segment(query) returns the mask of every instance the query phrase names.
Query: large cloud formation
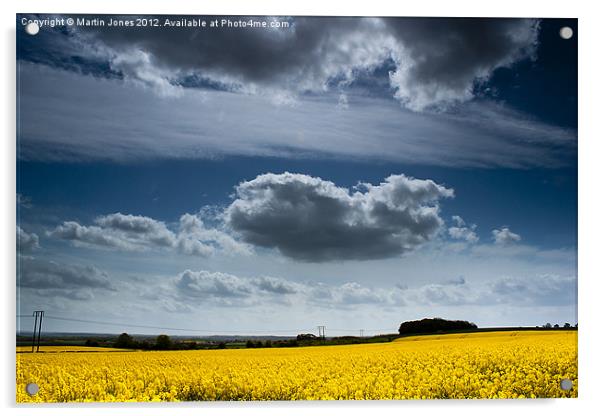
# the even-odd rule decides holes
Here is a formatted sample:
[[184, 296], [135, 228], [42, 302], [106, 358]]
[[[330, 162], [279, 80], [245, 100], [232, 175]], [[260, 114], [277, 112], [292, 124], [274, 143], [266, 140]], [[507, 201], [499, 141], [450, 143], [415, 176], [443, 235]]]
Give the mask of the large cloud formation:
[[518, 60], [534, 56], [538, 34], [538, 21], [526, 19], [441, 18], [429, 18], [425, 19], [387, 19], [387, 24], [400, 43], [399, 52], [393, 53], [397, 68], [390, 76], [391, 84], [396, 90], [396, 97], [412, 109], [420, 110], [433, 104], [467, 100], [473, 97], [473, 83], [487, 80], [496, 68], [509, 66]]
[[91, 300], [98, 291], [116, 291], [116, 288], [109, 275], [104, 271], [90, 265], [84, 265], [70, 264], [27, 257], [23, 257], [19, 264], [17, 283], [20, 288], [34, 292], [43, 297], [61, 297], [76, 300]]
[[439, 215], [438, 200], [454, 196], [454, 191], [429, 180], [416, 179], [402, 175], [391, 175], [378, 185], [360, 183], [354, 192], [319, 178], [286, 172], [282, 174], [267, 173], [236, 186], [236, 200], [226, 209], [224, 216], [226, 223], [247, 242], [261, 247], [276, 248], [284, 255], [297, 260], [315, 262], [356, 259], [361, 260], [387, 258], [405, 253], [428, 241], [436, 235], [443, 223]]
[[404, 302], [399, 298], [400, 291], [394, 288], [391, 290], [364, 286], [356, 282], [346, 282], [339, 285], [335, 285], [318, 282], [296, 282], [281, 278], [268, 276], [254, 277], [241, 277], [227, 273], [202, 270], [198, 271], [186, 270], [171, 280], [169, 289], [166, 293], [171, 293], [182, 302], [195, 304], [208, 303], [247, 305], [255, 305], [259, 303], [291, 301], [318, 305], [325, 307], [365, 304], [400, 305]]
[[463, 277], [448, 280], [444, 282], [423, 284], [411, 287], [393, 285], [382, 287], [367, 286], [354, 281], [347, 281], [336, 284], [312, 281], [293, 281], [282, 278], [266, 276], [258, 277], [242, 277], [227, 273], [203, 270], [198, 271], [186, 270], [173, 278], [162, 292], [166, 296], [171, 296], [176, 300], [184, 304], [196, 305], [213, 303], [245, 306], [271, 303], [293, 303], [297, 305], [309, 305], [327, 308], [335, 307], [340, 308], [355, 307], [359, 305], [400, 306], [445, 306], [501, 304], [523, 306], [570, 305], [576, 301], [576, 279], [572, 276], [546, 275], [534, 275], [527, 277], [499, 277], [481, 284], [466, 281]]
[[401, 109], [397, 103], [384, 97], [372, 97], [350, 92], [346, 110], [337, 93], [329, 93], [303, 98], [298, 106], [275, 106], [269, 97], [187, 88], [176, 98], [159, 99], [152, 90], [121, 81], [104, 79], [51, 68], [47, 66], [22, 62], [20, 66], [20, 117], [21, 121], [19, 159], [42, 161], [104, 161], [124, 163], [152, 159], [200, 159], [231, 156], [328, 159], [332, 158], [446, 166], [527, 168], [536, 166], [558, 167], [570, 164], [576, 151], [575, 131], [546, 124], [504, 106], [481, 100], [465, 104], [451, 112], [429, 112], [417, 113]]
[[227, 254], [249, 254], [249, 248], [235, 240], [227, 234], [220, 230], [206, 227], [199, 215], [185, 214], [181, 216], [177, 232], [170, 230], [164, 222], [145, 216], [117, 213], [97, 217], [94, 221], [95, 225], [82, 225], [75, 221], [65, 221], [46, 234], [50, 237], [71, 241], [75, 246], [96, 247], [129, 251], [166, 250], [188, 255], [207, 257], [219, 250]]
[[[56, 60], [58, 66], [73, 61], [74, 49], [89, 60], [108, 62], [111, 76], [121, 76], [149, 86], [163, 94], [171, 94], [174, 86], [194, 84], [253, 93], [274, 92], [285, 96], [311, 91], [322, 91], [332, 86], [348, 85], [360, 74], [372, 73], [379, 67], [392, 67], [389, 83], [396, 97], [408, 108], [418, 111], [430, 106], [471, 99], [474, 84], [489, 77], [494, 70], [534, 55], [538, 36], [538, 22], [532, 19], [384, 18], [333, 18], [299, 17], [291, 18], [253, 17], [260, 21], [288, 23], [288, 27], [261, 29], [206, 28], [179, 28], [172, 30], [158, 30], [154, 27], [100, 28], [83, 28], [71, 29], [69, 40], [52, 37], [53, 43], [67, 43], [68, 55]], [[29, 59], [45, 62], [50, 59], [47, 54], [31, 53]], [[245, 17], [205, 16], [206, 21], [216, 19], [249, 20]], [[83, 65], [80, 60], [68, 66]], [[181, 16], [168, 16], [177, 21]]]

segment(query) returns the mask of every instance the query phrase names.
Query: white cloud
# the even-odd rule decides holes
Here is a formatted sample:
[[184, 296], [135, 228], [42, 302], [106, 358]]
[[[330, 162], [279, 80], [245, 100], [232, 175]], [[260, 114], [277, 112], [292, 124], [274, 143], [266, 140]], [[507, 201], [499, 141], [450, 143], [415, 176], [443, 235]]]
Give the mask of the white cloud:
[[179, 238], [177, 242], [177, 247], [180, 253], [188, 255], [192, 255], [196, 256], [207, 257], [213, 254], [215, 250], [212, 246], [205, 244], [198, 240], [193, 238]]
[[411, 305], [450, 305], [466, 307], [472, 305], [502, 305], [525, 306], [553, 306], [576, 305], [576, 291], [577, 283], [575, 278], [571, 276], [562, 276], [551, 274], [535, 274], [528, 277], [510, 277], [506, 276], [498, 277], [486, 282], [468, 282], [463, 278], [442, 283], [432, 283], [403, 290], [405, 301]]
[[18, 206], [22, 208], [29, 209], [33, 207], [33, 205], [30, 198], [20, 193], [16, 193], [16, 202]]
[[93, 266], [85, 266], [38, 259], [24, 258], [20, 263], [18, 273], [17, 284], [22, 288], [32, 289], [50, 296], [59, 296], [78, 299], [89, 298], [92, 290], [100, 289], [105, 290], [114, 291], [115, 287], [107, 273]]
[[296, 283], [287, 281], [288, 280], [271, 277], [261, 276], [263, 277], [256, 278], [252, 280], [252, 284], [256, 286], [259, 289], [270, 293], [281, 294], [292, 294], [297, 293], [304, 290], [303, 286]]
[[173, 84], [170, 79], [173, 75], [170, 71], [166, 71], [153, 63], [153, 57], [148, 53], [139, 49], [131, 49], [126, 53], [114, 53], [110, 59], [110, 65], [113, 70], [121, 72], [127, 79], [150, 88], [159, 95], [165, 97], [170, 97], [179, 96], [182, 92], [182, 87]]
[[452, 219], [456, 225], [448, 228], [448, 233], [452, 239], [468, 241], [466, 242], [470, 243], [477, 243], [479, 239], [475, 231], [476, 227], [476, 224], [472, 224], [468, 226], [462, 218], [458, 216], [453, 216]]
[[458, 215], [454, 215], [453, 217], [452, 215], [452, 220], [456, 225], [458, 227], [462, 227], [466, 226], [466, 222], [459, 216]]
[[98, 217], [94, 221], [95, 225], [85, 226], [73, 221], [64, 222], [46, 234], [50, 237], [70, 241], [76, 246], [97, 247], [119, 250], [132, 251], [165, 250], [187, 255], [207, 257], [217, 252], [228, 254], [239, 254], [246, 255], [252, 252], [247, 245], [238, 242], [226, 233], [217, 229], [206, 228], [198, 215], [185, 214], [180, 218], [178, 232], [171, 231], [164, 222], [153, 219], [149, 217], [118, 213], [114, 213]]
[[339, 97], [337, 106], [342, 110], [346, 110], [349, 109], [349, 105], [348, 96], [345, 94], [340, 94]]
[[575, 277], [569, 276], [562, 276], [550, 274], [540, 274], [529, 278], [507, 277], [503, 277], [498, 279], [491, 284], [492, 297], [496, 302], [526, 305], [576, 305], [577, 297], [577, 281]]
[[78, 246], [93, 246], [130, 251], [140, 251], [152, 248], [169, 247], [175, 243], [175, 235], [167, 229], [164, 223], [142, 216], [126, 215], [119, 213], [98, 217], [94, 222], [98, 225], [85, 226], [73, 221], [66, 221], [46, 234], [50, 237], [69, 241]]
[[389, 302], [390, 298], [384, 294], [367, 287], [365, 287], [356, 282], [349, 282], [342, 285], [336, 289], [333, 298], [338, 299], [337, 303], [348, 304], [382, 303]]
[[235, 299], [238, 306], [257, 305], [271, 303], [284, 303], [287, 298], [289, 303], [314, 305], [326, 308], [341, 306], [368, 304], [395, 305], [404, 304], [398, 289], [388, 290], [363, 286], [356, 282], [346, 282], [339, 285], [335, 285], [318, 282], [295, 282], [280, 278], [265, 276], [248, 278], [220, 272], [186, 270], [175, 278], [172, 282], [175, 296], [184, 302], [209, 304], [214, 303], [221, 304], [225, 301], [230, 305], [234, 305]]
[[507, 245], [515, 243], [521, 241], [521, 236], [513, 232], [507, 227], [503, 227], [500, 229], [493, 229], [492, 233], [495, 244], [503, 245]]
[[20, 226], [17, 226], [16, 231], [17, 253], [21, 254], [28, 253], [32, 251], [40, 248], [39, 243], [39, 238], [37, 234], [33, 233], [28, 233], [23, 230]]
[[224, 253], [233, 254], [248, 255], [252, 252], [251, 248], [247, 245], [237, 241], [225, 232], [215, 228], [207, 228], [199, 215], [185, 214], [180, 217], [179, 224], [179, 231], [177, 239], [180, 247], [184, 246], [183, 252], [188, 255], [187, 250], [205, 252], [209, 254], [216, 251], [215, 247], [220, 248]]
[[409, 291], [408, 295], [414, 303], [436, 305], [464, 305], [472, 303], [477, 303], [478, 299], [468, 286], [464, 285], [427, 284], [413, 291]]
[[273, 304], [294, 304], [298, 306], [309, 305], [326, 309], [337, 308], [349, 308], [355, 306], [377, 305], [383, 308], [400, 307], [425, 306], [430, 305], [434, 307], [444, 306], [465, 307], [472, 305], [488, 305], [543, 306], [576, 304], [576, 281], [574, 277], [562, 277], [558, 275], [538, 274], [528, 277], [499, 277], [487, 282], [468, 282], [463, 277], [449, 280], [441, 283], [428, 283], [410, 287], [397, 285], [379, 287], [369, 286], [353, 281], [344, 282], [337, 284], [314, 281], [299, 282], [275, 277], [241, 277], [231, 274], [219, 272], [186, 270], [171, 281], [171, 292], [168, 287], [160, 292], [167, 296], [173, 296], [187, 304], [223, 304], [244, 306], [253, 305], [257, 306]]
[[439, 199], [453, 197], [453, 191], [430, 180], [415, 179], [404, 175], [391, 175], [378, 185], [360, 183], [353, 192], [320, 178], [286, 172], [282, 174], [263, 174], [250, 181], [243, 182], [236, 187], [236, 200], [225, 210], [224, 217], [227, 225], [240, 234], [244, 241], [261, 247], [276, 248], [284, 255], [297, 260], [316, 262], [347, 259], [375, 259], [396, 256], [410, 251], [433, 238], [444, 222], [439, 216]]
[[[227, 155], [244, 156], [271, 156], [289, 158], [344, 158], [452, 166], [486, 167], [497, 166], [517, 168], [537, 166], [563, 166], [576, 151], [575, 132], [536, 121], [506, 107], [484, 101], [464, 105], [453, 113], [411, 113], [389, 100], [347, 95], [353, 104], [343, 111], [338, 106], [339, 94], [299, 99], [296, 106], [277, 107], [266, 97], [187, 88], [179, 97], [159, 99], [153, 92], [119, 80], [109, 80], [62, 71], [23, 62], [20, 67], [22, 81], [20, 114], [22, 129], [20, 137], [19, 158], [29, 160], [60, 161], [105, 160], [122, 162], [150, 159], [201, 159]], [[144, 118], [140, 114], [140, 108], [144, 108]]]
[[175, 241], [174, 233], [169, 230], [164, 223], [145, 216], [137, 216], [129, 214], [116, 213], [102, 216], [95, 219], [95, 223], [99, 225], [103, 231], [112, 233], [135, 246], [142, 246], [146, 245], [162, 247], [170, 247], [174, 245]]
[[249, 295], [252, 289], [249, 282], [231, 274], [216, 272], [186, 270], [176, 278], [175, 283], [180, 295], [187, 297], [200, 298], [210, 302], [212, 297], [222, 298], [226, 297], [241, 297]]

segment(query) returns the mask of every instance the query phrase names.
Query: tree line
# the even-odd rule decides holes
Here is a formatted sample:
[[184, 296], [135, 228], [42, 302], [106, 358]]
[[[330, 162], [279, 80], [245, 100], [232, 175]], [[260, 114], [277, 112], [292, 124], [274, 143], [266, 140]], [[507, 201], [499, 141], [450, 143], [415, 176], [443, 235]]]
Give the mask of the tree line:
[[[222, 341], [218, 343], [199, 343], [195, 341], [173, 341], [169, 336], [164, 334], [157, 336], [154, 342], [148, 339], [138, 340], [126, 333], [121, 333], [112, 344], [113, 348], [129, 349], [152, 350], [180, 350], [203, 349], [211, 348], [214, 349], [223, 349], [227, 348], [227, 343]], [[295, 347], [300, 346], [296, 339], [289, 340], [264, 340], [249, 340], [243, 345], [247, 348]], [[99, 342], [92, 339], [88, 339], [85, 344], [86, 346], [95, 347], [101, 346]]]
[[114, 348], [133, 349], [164, 350], [177, 349], [189, 349], [192, 347], [192, 343], [174, 343], [169, 336], [164, 334], [157, 336], [154, 342], [145, 339], [140, 341], [137, 340], [127, 333], [123, 333], [119, 335], [114, 343]]
[[[476, 324], [462, 320], [448, 320], [440, 318], [425, 318], [420, 320], [401, 322], [398, 331], [399, 335], [387, 334], [361, 338], [352, 336], [333, 337], [326, 339], [319, 338], [314, 334], [298, 334], [295, 339], [273, 340], [247, 340], [245, 344], [220, 342], [173, 341], [168, 335], [162, 334], [158, 336], [154, 340], [150, 339], [137, 340], [127, 333], [120, 334], [112, 344], [112, 347], [126, 349], [160, 350], [220, 349], [231, 348], [243, 347], [250, 348], [293, 347], [324, 344], [335, 345], [375, 342], [389, 342], [400, 336], [426, 334], [431, 334], [451, 332], [473, 331], [478, 329]], [[577, 325], [571, 326], [568, 322], [563, 325], [546, 323], [545, 325], [535, 327], [539, 329], [577, 329]], [[84, 345], [94, 347], [99, 346], [99, 341], [89, 338]], [[104, 342], [102, 346], [107, 346]]]

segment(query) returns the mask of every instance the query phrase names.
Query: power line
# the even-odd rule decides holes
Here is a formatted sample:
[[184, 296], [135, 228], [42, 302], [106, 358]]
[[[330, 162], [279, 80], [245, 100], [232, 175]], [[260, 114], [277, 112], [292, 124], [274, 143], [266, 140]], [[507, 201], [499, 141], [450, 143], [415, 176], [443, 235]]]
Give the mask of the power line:
[[151, 329], [155, 329], [179, 331], [214, 333], [220, 332], [223, 333], [262, 333], [285, 332], [296, 332], [309, 331], [309, 329], [286, 329], [264, 330], [238, 330], [226, 331], [203, 329], [182, 328], [142, 325], [132, 324], [126, 323], [108, 322], [92, 320], [58, 317], [45, 315], [46, 319], [87, 323], [91, 323], [105, 325]]
[[329, 331], [342, 332], [356, 332], [359, 330], [366, 332], [373, 332], [388, 331], [392, 331], [396, 332], [398, 328], [391, 328], [371, 329], [363, 329], [353, 328], [347, 329], [333, 328], [329, 328]]
[[[313, 329], [269, 329], [263, 330], [259, 329], [241, 330], [214, 330], [208, 329], [186, 328], [146, 325], [118, 322], [112, 322], [96, 320], [92, 320], [54, 316], [48, 315], [44, 315], [44, 319], [93, 324], [120, 327], [137, 328], [188, 332], [211, 333], [216, 334], [220, 333], [225, 334], [255, 334], [284, 333], [296, 333], [311, 332]], [[330, 332], [357, 333], [358, 329], [354, 328], [343, 329], [341, 328], [329, 328]], [[396, 331], [396, 329], [388, 328], [383, 328], [379, 329], [363, 329], [360, 333], [369, 332], [381, 332]], [[325, 326], [317, 327], [321, 337], [325, 337]], [[17, 315], [17, 318], [34, 318], [34, 315]]]

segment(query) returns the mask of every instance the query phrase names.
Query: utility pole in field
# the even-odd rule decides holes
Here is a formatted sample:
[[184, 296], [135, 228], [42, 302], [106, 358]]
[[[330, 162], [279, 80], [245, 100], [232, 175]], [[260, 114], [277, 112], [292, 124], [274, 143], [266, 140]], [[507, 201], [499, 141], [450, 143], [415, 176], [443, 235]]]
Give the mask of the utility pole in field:
[[364, 336], [364, 329], [361, 329], [359, 330], [360, 334], [360, 338], [363, 338]]
[[325, 339], [325, 326], [318, 326], [319, 336], [319, 337], [324, 343]]
[[33, 316], [35, 317], [32, 344], [32, 354], [35, 348], [35, 352], [39, 352], [40, 340], [41, 336], [42, 322], [44, 314], [44, 311], [34, 311]]

